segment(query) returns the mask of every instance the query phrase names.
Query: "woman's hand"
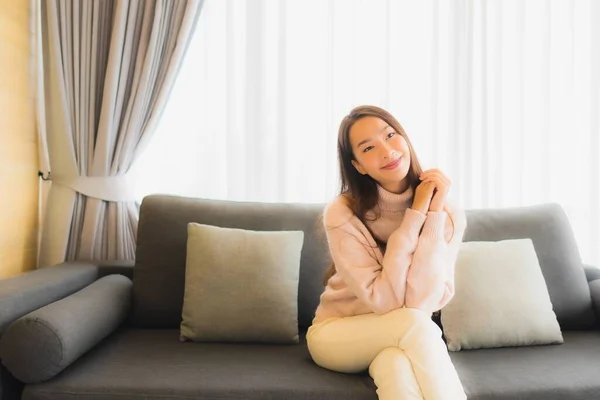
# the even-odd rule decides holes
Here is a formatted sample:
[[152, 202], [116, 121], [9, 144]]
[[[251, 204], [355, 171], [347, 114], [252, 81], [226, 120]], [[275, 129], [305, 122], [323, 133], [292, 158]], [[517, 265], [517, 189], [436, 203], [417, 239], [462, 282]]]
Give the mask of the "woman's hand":
[[413, 202], [412, 209], [421, 213], [426, 214], [430, 207], [435, 188], [435, 183], [430, 181], [426, 182], [423, 182], [416, 187]]
[[434, 184], [435, 188], [434, 193], [431, 201], [429, 205], [429, 211], [442, 211], [444, 207], [447, 195], [449, 191], [451, 183], [450, 179], [438, 169], [434, 168], [423, 172], [420, 176], [421, 182], [420, 186], [426, 183]]

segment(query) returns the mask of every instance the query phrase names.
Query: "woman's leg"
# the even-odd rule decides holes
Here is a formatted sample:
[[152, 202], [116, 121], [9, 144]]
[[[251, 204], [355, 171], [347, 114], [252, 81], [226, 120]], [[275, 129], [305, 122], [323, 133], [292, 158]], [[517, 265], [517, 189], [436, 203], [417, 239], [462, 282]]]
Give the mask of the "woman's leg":
[[[461, 383], [449, 356], [446, 346], [441, 337], [441, 331], [428, 314], [416, 309], [401, 308], [382, 315], [371, 314], [328, 320], [311, 327], [307, 335], [309, 350], [314, 361], [322, 367], [342, 372], [354, 373], [367, 369], [379, 353], [390, 347], [396, 347], [404, 351], [410, 362], [420, 389], [425, 400], [458, 400], [467, 399]], [[398, 378], [399, 382], [403, 380], [402, 376]], [[375, 367], [376, 373], [381, 368]]]
[[397, 347], [388, 347], [375, 356], [369, 367], [369, 373], [373, 379], [377, 388], [378, 398], [384, 400], [422, 400], [423, 396], [413, 371], [411, 363], [404, 351]]

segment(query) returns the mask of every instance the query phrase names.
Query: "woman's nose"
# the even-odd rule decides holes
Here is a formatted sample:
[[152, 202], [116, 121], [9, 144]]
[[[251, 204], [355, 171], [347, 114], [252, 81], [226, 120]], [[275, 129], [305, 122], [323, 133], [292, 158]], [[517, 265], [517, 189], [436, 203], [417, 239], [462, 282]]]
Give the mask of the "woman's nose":
[[383, 156], [383, 158], [388, 159], [393, 158], [393, 157], [395, 154], [395, 150], [390, 146], [386, 144], [384, 147]]

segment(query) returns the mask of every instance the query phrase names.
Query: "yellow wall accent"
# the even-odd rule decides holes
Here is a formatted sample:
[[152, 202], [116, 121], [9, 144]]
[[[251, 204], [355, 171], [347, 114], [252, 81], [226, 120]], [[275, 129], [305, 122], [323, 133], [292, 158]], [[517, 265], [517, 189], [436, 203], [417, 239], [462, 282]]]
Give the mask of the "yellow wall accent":
[[37, 171], [38, 167], [34, 101], [32, 87], [34, 83], [31, 69], [30, 16], [30, 5], [28, 0], [0, 0], [0, 278], [16, 275], [25, 271], [35, 268], [36, 260], [38, 185]]

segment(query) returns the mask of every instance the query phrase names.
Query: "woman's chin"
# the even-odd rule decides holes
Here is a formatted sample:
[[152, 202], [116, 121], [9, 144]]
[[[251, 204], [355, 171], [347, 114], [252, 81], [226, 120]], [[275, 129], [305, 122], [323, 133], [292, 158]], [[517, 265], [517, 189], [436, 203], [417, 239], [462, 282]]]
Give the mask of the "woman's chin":
[[397, 182], [402, 180], [406, 178], [408, 173], [408, 171], [403, 168], [398, 169], [384, 172], [384, 179], [389, 182]]

